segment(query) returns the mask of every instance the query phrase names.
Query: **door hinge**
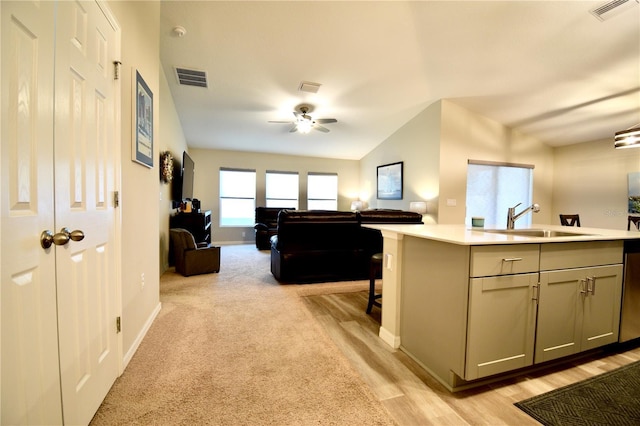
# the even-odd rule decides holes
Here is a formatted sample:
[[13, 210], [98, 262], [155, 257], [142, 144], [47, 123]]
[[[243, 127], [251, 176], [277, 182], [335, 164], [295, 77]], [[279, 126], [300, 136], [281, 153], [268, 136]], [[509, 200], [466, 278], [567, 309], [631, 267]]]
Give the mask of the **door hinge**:
[[113, 199], [114, 207], [119, 207], [119, 191], [114, 191], [114, 195]]
[[119, 315], [116, 319], [116, 325], [117, 333], [120, 333], [121, 331], [121, 318]]
[[113, 61], [114, 67], [114, 80], [119, 80], [120, 76], [120, 72], [121, 62], [119, 61]]

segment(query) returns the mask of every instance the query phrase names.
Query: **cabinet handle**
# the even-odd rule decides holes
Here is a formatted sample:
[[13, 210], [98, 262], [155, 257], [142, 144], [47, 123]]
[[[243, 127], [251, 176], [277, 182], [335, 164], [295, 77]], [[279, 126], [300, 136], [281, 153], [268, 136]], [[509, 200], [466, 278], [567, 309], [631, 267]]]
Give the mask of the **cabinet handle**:
[[580, 279], [579, 281], [581, 290], [580, 291], [581, 294], [587, 294], [588, 292], [587, 286], [586, 283], [586, 279]]
[[520, 257], [515, 257], [513, 258], [503, 258], [502, 261], [505, 262], [510, 262], [521, 261], [524, 259]]
[[595, 295], [595, 287], [596, 277], [588, 277], [586, 278], [587, 286], [587, 293], [591, 292], [591, 295]]
[[533, 301], [538, 301], [539, 296], [539, 292], [540, 284], [538, 283], [533, 285], [533, 294], [534, 294], [532, 298]]

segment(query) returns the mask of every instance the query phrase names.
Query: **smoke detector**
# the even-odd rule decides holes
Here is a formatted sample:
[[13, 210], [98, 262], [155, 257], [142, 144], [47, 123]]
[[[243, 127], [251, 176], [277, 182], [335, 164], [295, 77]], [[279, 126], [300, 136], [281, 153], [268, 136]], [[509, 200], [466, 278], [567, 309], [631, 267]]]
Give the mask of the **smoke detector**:
[[184, 36], [186, 33], [187, 32], [185, 28], [181, 26], [175, 26], [173, 29], [173, 31], [174, 35], [180, 38]]

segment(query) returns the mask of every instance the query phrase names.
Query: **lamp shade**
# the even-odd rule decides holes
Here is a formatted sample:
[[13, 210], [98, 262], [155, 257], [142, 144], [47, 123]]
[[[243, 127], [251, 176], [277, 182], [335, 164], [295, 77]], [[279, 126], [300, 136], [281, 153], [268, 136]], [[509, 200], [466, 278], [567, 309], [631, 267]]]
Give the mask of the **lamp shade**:
[[621, 131], [615, 133], [614, 142], [614, 148], [623, 148], [640, 147], [640, 125], [636, 126], [636, 127]]
[[363, 209], [364, 207], [364, 202], [359, 200], [353, 200], [351, 204], [351, 211], [359, 211]]
[[412, 212], [423, 214], [427, 212], [427, 209], [426, 202], [422, 201], [416, 201], [414, 202], [410, 202], [409, 209]]

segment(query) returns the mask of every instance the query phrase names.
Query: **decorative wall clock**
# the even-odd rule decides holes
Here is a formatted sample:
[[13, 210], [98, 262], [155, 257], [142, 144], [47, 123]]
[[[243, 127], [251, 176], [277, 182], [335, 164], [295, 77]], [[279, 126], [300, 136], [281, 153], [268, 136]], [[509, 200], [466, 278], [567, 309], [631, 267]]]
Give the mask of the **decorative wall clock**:
[[174, 166], [173, 157], [169, 151], [161, 153], [160, 160], [160, 166], [161, 180], [165, 183], [169, 183], [172, 181], [173, 177]]

